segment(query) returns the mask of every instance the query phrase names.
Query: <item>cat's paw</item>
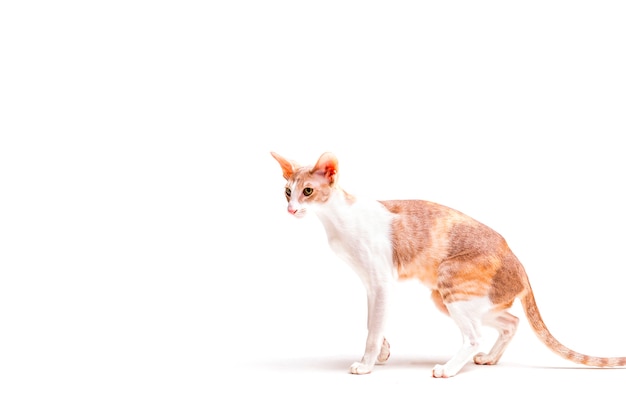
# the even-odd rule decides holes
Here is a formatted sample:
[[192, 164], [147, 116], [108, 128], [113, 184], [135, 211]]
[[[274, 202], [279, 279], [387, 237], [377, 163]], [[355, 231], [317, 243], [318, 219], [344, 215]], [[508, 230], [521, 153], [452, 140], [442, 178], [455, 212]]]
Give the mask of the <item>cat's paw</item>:
[[371, 365], [367, 365], [360, 362], [356, 362], [351, 365], [350, 369], [350, 373], [353, 374], [359, 374], [357, 375], [367, 374], [371, 372], [373, 368], [373, 366]]
[[390, 345], [386, 339], [384, 339], [383, 342], [380, 352], [377, 358], [377, 363], [381, 364], [386, 362], [390, 356]]
[[482, 365], [494, 365], [496, 364], [498, 360], [492, 356], [484, 353], [479, 353], [475, 355], [473, 359], [475, 364]]
[[436, 364], [432, 371], [432, 376], [435, 378], [446, 378], [451, 377], [455, 375], [455, 373], [453, 373], [448, 369], [447, 369], [446, 365], [442, 365]]

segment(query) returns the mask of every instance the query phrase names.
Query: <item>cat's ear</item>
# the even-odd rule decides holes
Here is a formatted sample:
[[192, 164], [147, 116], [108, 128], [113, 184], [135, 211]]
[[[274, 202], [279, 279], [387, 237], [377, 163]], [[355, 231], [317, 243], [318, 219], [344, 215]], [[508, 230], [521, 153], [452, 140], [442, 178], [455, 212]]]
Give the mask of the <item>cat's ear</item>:
[[321, 155], [311, 172], [320, 174], [325, 176], [331, 186], [337, 180], [338, 172], [338, 161], [334, 154], [327, 152]]
[[292, 161], [286, 159], [274, 152], [270, 152], [273, 157], [278, 161], [282, 169], [284, 178], [288, 180], [291, 178], [294, 172], [298, 168], [298, 164]]

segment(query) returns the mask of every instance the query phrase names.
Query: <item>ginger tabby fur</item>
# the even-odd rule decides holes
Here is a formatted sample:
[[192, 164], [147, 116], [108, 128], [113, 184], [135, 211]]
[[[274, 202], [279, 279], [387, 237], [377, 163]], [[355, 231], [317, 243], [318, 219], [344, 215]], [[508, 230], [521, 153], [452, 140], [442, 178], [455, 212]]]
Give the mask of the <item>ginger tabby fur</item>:
[[[450, 377], [455, 375], [472, 359], [477, 364], [496, 364], [515, 333], [519, 319], [508, 312], [516, 298], [520, 300], [528, 320], [539, 339], [554, 352], [575, 363], [599, 367], [626, 366], [626, 357], [605, 358], [581, 354], [566, 347], [556, 340], [548, 330], [539, 313], [525, 270], [502, 236], [487, 226], [460, 212], [436, 203], [418, 200], [372, 201], [359, 199], [343, 191], [338, 184], [338, 161], [332, 153], [323, 153], [314, 166], [302, 166], [273, 152], [272, 156], [279, 162], [287, 183], [285, 190], [289, 213], [301, 218], [309, 208], [316, 213], [325, 228], [331, 248], [355, 270], [365, 284], [368, 301], [368, 333], [364, 356], [349, 368], [352, 374], [370, 373], [376, 362], [385, 362], [389, 356], [389, 344], [383, 335], [389, 305], [390, 286], [396, 279], [417, 278], [432, 291], [432, 298], [439, 310], [449, 315], [459, 327], [463, 336], [463, 344], [457, 353], [445, 364], [435, 366], [432, 371], [433, 377]], [[488, 353], [479, 353], [480, 331], [483, 324], [498, 330], [498, 338]]]

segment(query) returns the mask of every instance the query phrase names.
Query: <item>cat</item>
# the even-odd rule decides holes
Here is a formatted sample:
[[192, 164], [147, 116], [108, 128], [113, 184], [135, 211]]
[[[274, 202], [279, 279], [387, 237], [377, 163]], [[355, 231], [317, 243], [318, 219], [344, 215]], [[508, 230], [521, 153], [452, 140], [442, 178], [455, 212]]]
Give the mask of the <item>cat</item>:
[[[552, 336], [541, 318], [524, 268], [503, 237], [487, 226], [456, 210], [436, 203], [419, 200], [404, 200], [382, 201], [360, 199], [344, 191], [338, 184], [338, 160], [332, 153], [324, 152], [313, 166], [302, 166], [271, 151], [281, 168], [287, 182], [285, 192], [288, 213], [298, 218], [303, 217], [309, 209], [317, 214], [326, 231], [329, 244], [334, 251], [354, 269], [365, 285], [368, 303], [368, 332], [363, 358], [349, 367], [352, 374], [369, 374], [376, 363], [383, 363], [390, 357], [390, 346], [383, 333], [389, 309], [390, 285], [398, 279], [417, 278], [431, 290], [431, 297], [438, 309], [451, 317], [461, 330], [463, 341], [461, 348], [448, 362], [433, 366], [432, 377], [453, 377], [471, 360], [477, 364], [496, 365], [516, 331], [519, 319], [508, 311], [516, 299], [520, 300], [530, 325], [540, 340], [557, 354], [575, 363], [597, 367], [614, 367], [626, 365], [626, 357], [598, 357], [581, 354], [564, 346]], [[478, 351], [482, 325], [494, 327], [499, 334], [488, 354]]]

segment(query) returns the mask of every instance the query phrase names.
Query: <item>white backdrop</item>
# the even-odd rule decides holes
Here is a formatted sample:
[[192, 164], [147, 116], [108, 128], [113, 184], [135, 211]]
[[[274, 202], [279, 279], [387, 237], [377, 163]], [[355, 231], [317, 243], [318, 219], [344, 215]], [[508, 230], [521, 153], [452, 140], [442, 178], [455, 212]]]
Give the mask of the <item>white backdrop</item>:
[[626, 8], [618, 1], [442, 2], [247, 1], [153, 2], [131, 0], [104, 2], [5, 2], [0, 7], [0, 415], [237, 415], [270, 411], [277, 415], [333, 415], [341, 412], [413, 414], [426, 410], [461, 411], [478, 406], [487, 414], [511, 405], [527, 413], [545, 401], [557, 410], [619, 413], [625, 371], [574, 370], [537, 341], [524, 320], [501, 365], [485, 368], [470, 366], [454, 380], [436, 381], [429, 377], [433, 364], [449, 359], [461, 342], [455, 326], [432, 307], [426, 291], [415, 282], [399, 283], [388, 337], [393, 348], [390, 362], [367, 377], [348, 376], [347, 369], [362, 353], [365, 336], [365, 297], [358, 278], [331, 253], [317, 218], [295, 220], [286, 213], [281, 172], [269, 151], [312, 164], [323, 151], [335, 151], [340, 161], [341, 184], [352, 194], [380, 199], [421, 198], [456, 207], [502, 233], [527, 269], [544, 319], [557, 338], [576, 350], [595, 355], [626, 355], [623, 259], [625, 224], [623, 140], [626, 136]]

